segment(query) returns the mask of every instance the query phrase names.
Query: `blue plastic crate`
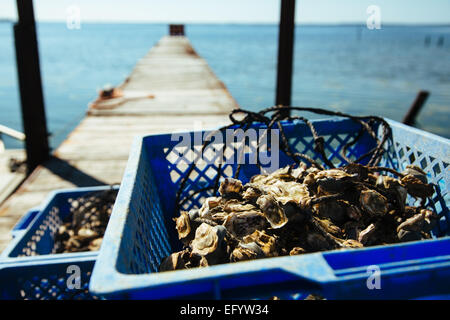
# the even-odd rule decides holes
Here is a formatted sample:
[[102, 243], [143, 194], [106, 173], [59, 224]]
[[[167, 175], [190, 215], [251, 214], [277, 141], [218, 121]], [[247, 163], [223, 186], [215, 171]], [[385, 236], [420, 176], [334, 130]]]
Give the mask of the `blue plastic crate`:
[[[88, 292], [89, 280], [98, 252], [91, 252], [54, 254], [54, 234], [65, 219], [70, 213], [70, 201], [98, 191], [108, 190], [111, 186], [94, 187], [60, 190], [51, 193], [39, 208], [34, 209], [25, 214], [12, 230], [13, 239], [0, 256], [0, 299], [91, 299], [96, 298]], [[73, 265], [80, 267], [80, 286], [69, 288], [66, 283], [73, 273], [68, 267]]]
[[[174, 226], [173, 217], [179, 215], [175, 210], [175, 196], [180, 180], [186, 173], [188, 166], [186, 159], [200, 151], [201, 141], [190, 150], [174, 150], [179, 142], [169, 134], [140, 137], [135, 140], [124, 176], [100, 253], [94, 269], [90, 287], [95, 294], [111, 298], [154, 299], [195, 297], [202, 298], [237, 298], [260, 297], [297, 292], [319, 292], [327, 298], [411, 298], [450, 293], [450, 239], [446, 237], [449, 233], [449, 182], [450, 144], [448, 140], [389, 120], [393, 133], [393, 141], [389, 142], [388, 151], [381, 164], [402, 171], [407, 164], [417, 164], [429, 173], [429, 180], [437, 185], [437, 191], [433, 198], [435, 209], [440, 216], [440, 222], [433, 232], [433, 238], [444, 237], [439, 239], [351, 250], [330, 251], [293, 256], [271, 258], [213, 266], [204, 268], [157, 273], [160, 261], [169, 254], [181, 248]], [[341, 148], [355, 137], [361, 129], [360, 125], [350, 120], [335, 119], [313, 121], [318, 133], [324, 137], [326, 152], [336, 166], [346, 163], [340, 155]], [[295, 121], [283, 125], [292, 147], [317, 159], [310, 131], [303, 123]], [[196, 168], [185, 188], [184, 195], [213, 183], [217, 173], [217, 165], [205, 164]], [[373, 148], [375, 141], [369, 135], [365, 135], [348, 149], [349, 156], [354, 159]], [[381, 290], [367, 288], [368, 266], [377, 265], [381, 272]], [[238, 177], [245, 182], [258, 171], [255, 165], [244, 165]], [[203, 192], [184, 204], [184, 209], [189, 209], [200, 204], [211, 193]], [[224, 164], [223, 169], [224, 176], [231, 176], [236, 168], [235, 164]], [[280, 153], [280, 167], [291, 163], [290, 159]], [[236, 155], [236, 149], [228, 147], [227, 154]], [[181, 160], [174, 154], [183, 151], [184, 156]], [[213, 143], [207, 148], [221, 148]], [[194, 133], [190, 132], [190, 138], [194, 141]]]
[[[98, 299], [89, 292], [89, 283], [93, 267], [99, 252], [88, 252], [80, 254], [65, 254], [51, 255], [10, 259], [0, 261], [0, 300], [67, 300], [69, 299], [82, 300]], [[75, 279], [79, 274], [79, 280]], [[79, 268], [76, 272], [74, 268]]]

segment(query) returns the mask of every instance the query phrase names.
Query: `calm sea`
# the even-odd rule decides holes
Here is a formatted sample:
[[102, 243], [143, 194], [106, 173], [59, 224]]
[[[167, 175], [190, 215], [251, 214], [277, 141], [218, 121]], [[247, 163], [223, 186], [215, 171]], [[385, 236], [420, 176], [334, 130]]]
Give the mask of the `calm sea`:
[[[450, 139], [450, 26], [385, 26], [380, 30], [369, 30], [360, 26], [298, 26], [296, 30], [293, 95], [293, 105], [328, 108], [356, 114], [375, 114], [401, 121], [419, 89], [429, 90], [431, 95], [418, 120], [419, 127]], [[131, 71], [136, 62], [167, 32], [167, 25], [145, 24], [82, 24], [81, 30], [69, 30], [64, 23], [39, 23], [38, 30], [40, 55], [47, 115], [52, 147], [57, 147], [82, 118], [89, 102], [97, 96], [97, 91], [106, 85], [119, 85]], [[186, 25], [186, 32], [197, 52], [206, 59], [216, 74], [226, 85], [239, 104], [254, 111], [274, 104], [278, 30], [276, 25]], [[0, 123], [22, 131], [12, 30], [12, 23], [0, 23]], [[10, 139], [5, 139], [8, 147], [17, 147], [21, 145]]]

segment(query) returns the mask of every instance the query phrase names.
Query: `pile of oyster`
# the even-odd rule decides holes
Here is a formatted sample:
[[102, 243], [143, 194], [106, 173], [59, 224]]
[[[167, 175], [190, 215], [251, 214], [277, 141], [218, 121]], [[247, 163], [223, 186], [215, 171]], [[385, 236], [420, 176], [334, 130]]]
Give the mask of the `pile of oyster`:
[[99, 251], [102, 241], [112, 210], [117, 194], [117, 190], [111, 189], [93, 193], [70, 201], [70, 213], [63, 224], [60, 226], [55, 235], [55, 245], [54, 249], [55, 253], [67, 253], [89, 251]]
[[[322, 170], [302, 164], [296, 167], [288, 166], [267, 175], [262, 174], [254, 176], [245, 186], [239, 180], [228, 178], [221, 183], [219, 190], [220, 196], [207, 198], [200, 209], [193, 209], [188, 212], [182, 211], [179, 217], [174, 218], [179, 239], [184, 243], [184, 249], [165, 258], [160, 265], [160, 271], [200, 267], [259, 258], [301, 254], [319, 251], [346, 248], [357, 248], [431, 238], [430, 232], [438, 221], [438, 215], [425, 207], [425, 202], [434, 192], [433, 185], [427, 182], [426, 173], [416, 166], [409, 166], [401, 174], [383, 167], [369, 167], [357, 164], [352, 164], [336, 169]], [[414, 198], [422, 200], [419, 206], [408, 206], [406, 202], [408, 194]], [[396, 178], [386, 175], [387, 171], [395, 174]]]

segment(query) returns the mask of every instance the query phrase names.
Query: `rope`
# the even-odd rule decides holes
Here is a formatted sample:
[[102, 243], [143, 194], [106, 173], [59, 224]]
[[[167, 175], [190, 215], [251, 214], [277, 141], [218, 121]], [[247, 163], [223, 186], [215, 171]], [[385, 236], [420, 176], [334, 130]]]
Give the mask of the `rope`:
[[[335, 168], [331, 160], [326, 156], [325, 149], [325, 140], [319, 134], [311, 121], [304, 117], [298, 116], [290, 116], [291, 111], [297, 111], [308, 112], [321, 115], [342, 117], [347, 118], [361, 125], [361, 129], [353, 140], [342, 147], [341, 154], [344, 160], [349, 164], [361, 162], [364, 159], [370, 157], [367, 164], [372, 171], [388, 171], [395, 174], [401, 175], [391, 169], [386, 168], [376, 169], [385, 152], [384, 145], [392, 136], [392, 131], [390, 126], [383, 118], [376, 116], [357, 116], [351, 115], [337, 111], [333, 111], [319, 108], [313, 108], [289, 106], [273, 106], [257, 112], [241, 109], [233, 109], [229, 116], [232, 124], [223, 127], [213, 132], [206, 138], [201, 151], [203, 153], [205, 149], [211, 142], [210, 136], [219, 132], [223, 134], [224, 131], [233, 127], [236, 129], [246, 129], [253, 124], [260, 123], [264, 124], [268, 128], [260, 138], [257, 145], [256, 164], [262, 169], [259, 157], [259, 148], [261, 140], [267, 132], [271, 130], [276, 126], [280, 133], [281, 140], [280, 149], [298, 165], [303, 160], [323, 171], [325, 166], [305, 154], [293, 151], [285, 134], [281, 121], [286, 120], [298, 120], [304, 122], [309, 129], [313, 138], [314, 144], [314, 149], [319, 155], [323, 163], [330, 168]], [[213, 186], [200, 189], [181, 199], [181, 195], [191, 174], [197, 164], [193, 161], [182, 179], [176, 194], [176, 201], [177, 211], [185, 203], [197, 194], [204, 191], [212, 189], [216, 195], [219, 186], [219, 182], [223, 169], [222, 162], [218, 165], [216, 178]], [[352, 162], [346, 155], [348, 148], [357, 143], [366, 132], [376, 141], [376, 146]], [[382, 127], [381, 138], [379, 138], [372, 128], [374, 124], [378, 124]], [[234, 175], [235, 178], [239, 177], [242, 162], [238, 161], [238, 165]], [[225, 142], [222, 151], [222, 161], [225, 160]], [[243, 157], [245, 142], [238, 157]], [[243, 116], [242, 119], [237, 119], [239, 115]]]

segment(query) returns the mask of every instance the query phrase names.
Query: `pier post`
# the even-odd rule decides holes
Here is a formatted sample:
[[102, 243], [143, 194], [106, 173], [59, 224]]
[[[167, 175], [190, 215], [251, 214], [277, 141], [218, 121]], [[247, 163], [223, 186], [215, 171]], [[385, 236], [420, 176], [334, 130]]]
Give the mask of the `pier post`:
[[[293, 59], [294, 38], [295, 18], [295, 0], [281, 0], [281, 8], [279, 28], [278, 60], [277, 69], [277, 77], [276, 98], [275, 105], [291, 106], [292, 77]], [[289, 115], [288, 110], [285, 115]]]
[[426, 101], [429, 95], [429, 91], [425, 91], [421, 90], [417, 95], [415, 100], [402, 121], [404, 124], [412, 126], [415, 124], [416, 118]]
[[18, 22], [14, 25], [14, 29], [17, 69], [19, 82], [23, 127], [26, 138], [25, 142], [27, 159], [27, 174], [31, 173], [35, 167], [49, 159], [49, 153], [48, 134], [46, 122], [43, 92], [41, 79], [38, 48], [35, 23], [32, 0], [17, 0]]
[[183, 36], [185, 35], [184, 26], [183, 24], [170, 24], [169, 27], [169, 32], [170, 36]]

